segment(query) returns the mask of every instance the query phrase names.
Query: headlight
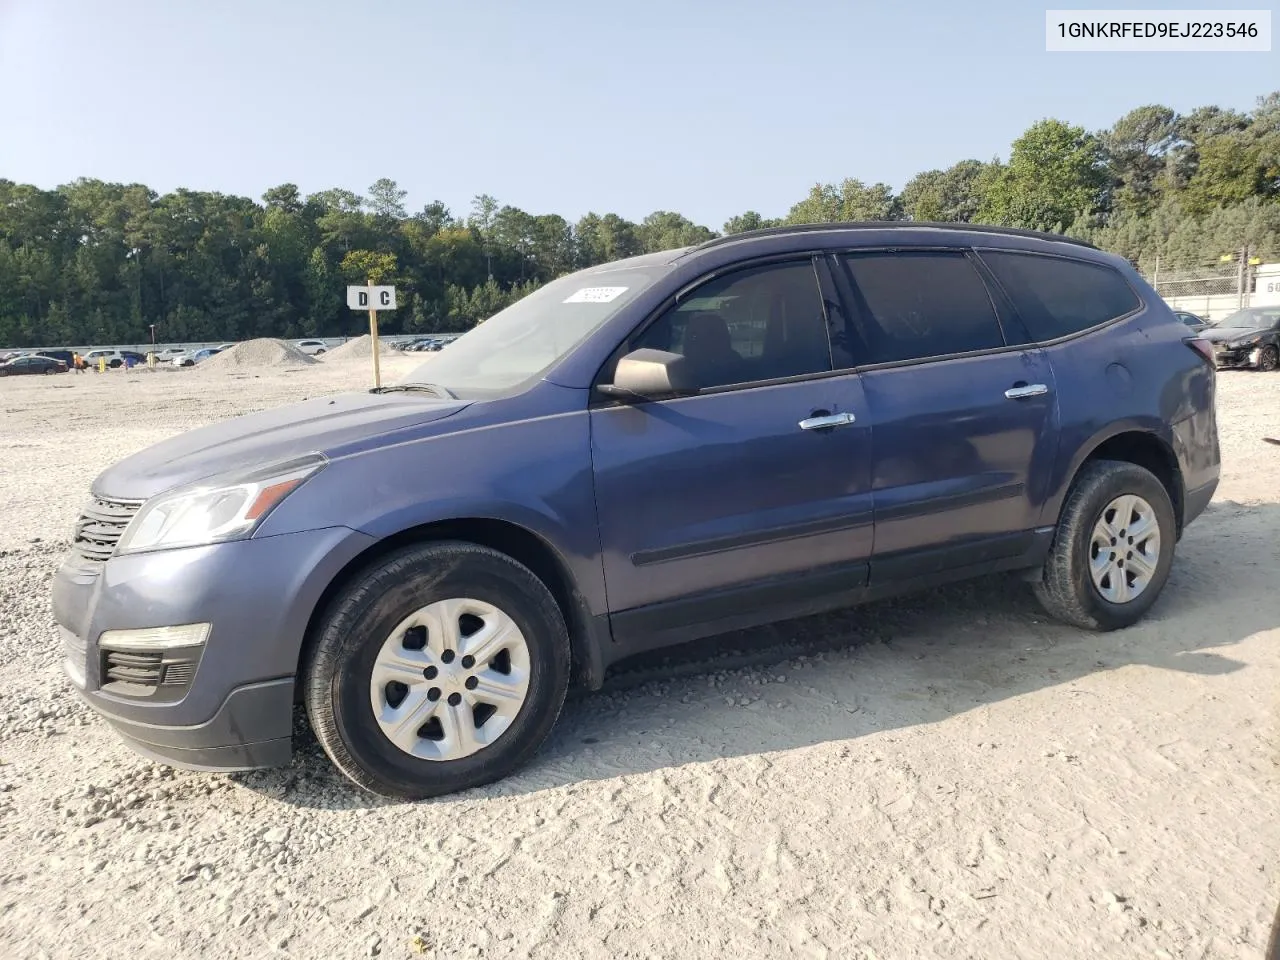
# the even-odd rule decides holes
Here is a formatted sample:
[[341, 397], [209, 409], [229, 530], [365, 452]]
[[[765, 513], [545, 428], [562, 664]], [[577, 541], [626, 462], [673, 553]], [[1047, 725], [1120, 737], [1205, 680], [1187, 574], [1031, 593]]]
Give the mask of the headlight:
[[323, 466], [325, 459], [318, 454], [285, 463], [279, 463], [247, 472], [216, 477], [160, 494], [147, 501], [128, 526], [117, 547], [118, 554], [214, 543], [246, 538], [283, 499]]
[[1243, 338], [1233, 342], [1230, 346], [1236, 349], [1240, 349], [1260, 345], [1262, 338], [1260, 335], [1247, 338]]

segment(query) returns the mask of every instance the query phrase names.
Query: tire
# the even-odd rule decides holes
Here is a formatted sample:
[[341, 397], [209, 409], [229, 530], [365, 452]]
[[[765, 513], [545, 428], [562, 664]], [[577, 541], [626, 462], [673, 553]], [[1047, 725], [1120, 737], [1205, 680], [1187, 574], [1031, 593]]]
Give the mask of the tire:
[[1267, 346], [1260, 352], [1258, 364], [1258, 370], [1268, 372], [1273, 372], [1280, 368], [1280, 352], [1278, 352], [1276, 346]]
[[[326, 607], [305, 660], [303, 671], [304, 701], [316, 737], [335, 766], [352, 781], [376, 795], [403, 800], [421, 799], [479, 786], [505, 777], [526, 763], [546, 739], [564, 704], [570, 673], [570, 646], [564, 618], [548, 588], [527, 568], [497, 551], [465, 542], [444, 541], [410, 546], [383, 557], [357, 575]], [[490, 607], [515, 627], [523, 641], [522, 670], [506, 661], [511, 676], [528, 678], [522, 702], [499, 719], [498, 736], [468, 755], [433, 757], [416, 756], [392, 741], [375, 716], [375, 700], [382, 690], [384, 715], [395, 680], [384, 686], [373, 684], [374, 669], [392, 643], [403, 656], [436, 657], [436, 663], [449, 663], [450, 678], [423, 679], [403, 674], [409, 685], [399, 705], [409, 711], [411, 694], [418, 709], [433, 711], [421, 726], [406, 736], [418, 750], [446, 752], [450, 739], [431, 740], [421, 732], [449, 717], [455, 725], [465, 711], [478, 731], [489, 722], [453, 699], [460, 693], [440, 694], [461, 682], [457, 675], [471, 657], [444, 659], [430, 647], [438, 642], [425, 627], [420, 637], [429, 645], [414, 653], [407, 642], [415, 627], [401, 633], [405, 620], [433, 604], [448, 600]], [[473, 666], [486, 677], [500, 666], [495, 658], [492, 667]], [[431, 705], [422, 702], [438, 683]], [[463, 633], [458, 653], [466, 652], [467, 639]], [[455, 624], [467, 614], [453, 614]]]
[[315, 355], [318, 356], [323, 354], [326, 352], [324, 348], [321, 348], [315, 351]]
[[[1102, 460], [1087, 463], [1079, 473], [1064, 504], [1041, 579], [1033, 585], [1037, 598], [1047, 613], [1062, 622], [1089, 630], [1108, 631], [1130, 626], [1142, 618], [1158, 598], [1169, 575], [1176, 538], [1176, 521], [1172, 503], [1163, 485], [1150, 471], [1129, 462]], [[1106, 597], [1091, 572], [1095, 529], [1112, 503], [1124, 495], [1139, 496], [1151, 510], [1159, 538], [1158, 551], [1149, 565], [1153, 570], [1142, 589], [1133, 598], [1116, 603]], [[1136, 573], [1131, 566], [1129, 573], [1113, 569], [1109, 583]]]

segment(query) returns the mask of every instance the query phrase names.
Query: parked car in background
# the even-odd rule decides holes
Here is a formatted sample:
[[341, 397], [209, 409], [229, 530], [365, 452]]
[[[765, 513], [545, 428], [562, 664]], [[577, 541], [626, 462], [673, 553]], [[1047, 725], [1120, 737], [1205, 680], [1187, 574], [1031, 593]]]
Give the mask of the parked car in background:
[[60, 360], [40, 355], [33, 355], [20, 357], [0, 363], [0, 376], [7, 376], [62, 373], [68, 371], [68, 365]]
[[1203, 329], [1211, 323], [1205, 318], [1190, 312], [1178, 310], [1173, 310], [1174, 316], [1191, 330], [1196, 331]]
[[[90, 370], [97, 369], [100, 358], [106, 359], [107, 368], [114, 369], [124, 366], [127, 360], [135, 366], [146, 364], [146, 355], [140, 352], [127, 350], [123, 351], [108, 349], [95, 349], [83, 354]], [[158, 360], [162, 359], [157, 355]]]
[[427, 342], [429, 338], [415, 338], [413, 339], [399, 342], [393, 345], [393, 349], [408, 352], [412, 352], [421, 344]]
[[206, 348], [189, 352], [175, 358], [173, 362], [175, 365], [184, 367], [196, 365], [209, 357], [221, 352], [221, 348]]
[[143, 753], [181, 767], [247, 769], [288, 762], [296, 694], [330, 760], [356, 784], [386, 797], [417, 798], [478, 786], [523, 766], [549, 734], [572, 682], [599, 689], [610, 664], [669, 645], [989, 573], [1018, 572], [1053, 618], [1083, 630], [1108, 631], [1138, 623], [1162, 594], [1180, 536], [1211, 500], [1220, 478], [1211, 346], [1186, 328], [1126, 260], [1073, 239], [1005, 228], [887, 223], [765, 229], [611, 263], [557, 278], [477, 326], [396, 385], [307, 401], [206, 426], [132, 455], [98, 475], [51, 593], [70, 678], [91, 705]]
[[124, 358], [122, 352], [112, 349], [95, 349], [87, 352], [83, 355], [91, 369], [97, 369], [100, 359], [105, 359], [109, 368], [119, 367], [123, 362]]
[[74, 352], [70, 350], [65, 350], [55, 349], [42, 351], [34, 355], [49, 357], [61, 361], [70, 369], [74, 359]]
[[1249, 368], [1265, 371], [1275, 371], [1280, 368], [1280, 305], [1244, 308], [1200, 331], [1198, 335], [1213, 344], [1215, 361], [1219, 368]]
[[296, 341], [295, 346], [301, 351], [310, 355], [320, 355], [324, 353], [328, 350], [328, 345], [325, 341], [313, 339]]

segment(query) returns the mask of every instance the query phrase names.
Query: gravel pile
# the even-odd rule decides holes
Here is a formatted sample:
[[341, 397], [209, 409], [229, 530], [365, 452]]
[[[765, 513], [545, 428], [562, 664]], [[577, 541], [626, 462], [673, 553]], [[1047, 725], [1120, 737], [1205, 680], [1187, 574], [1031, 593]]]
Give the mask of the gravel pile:
[[[372, 338], [367, 334], [348, 341], [340, 346], [327, 352], [323, 359], [327, 361], [335, 359], [340, 360], [346, 359], [369, 358], [372, 354]], [[379, 356], [387, 356], [393, 353], [387, 341], [379, 338]]]
[[197, 368], [202, 371], [228, 371], [247, 368], [256, 369], [305, 366], [317, 363], [315, 359], [285, 341], [271, 338], [259, 338], [240, 343], [205, 360]]

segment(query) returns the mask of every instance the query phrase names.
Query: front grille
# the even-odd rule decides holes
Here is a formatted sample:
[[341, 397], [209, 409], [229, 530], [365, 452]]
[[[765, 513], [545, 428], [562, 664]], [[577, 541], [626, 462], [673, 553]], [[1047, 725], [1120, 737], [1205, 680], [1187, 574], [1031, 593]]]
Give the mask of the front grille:
[[84, 509], [76, 524], [72, 547], [73, 554], [83, 560], [94, 563], [104, 562], [111, 557], [125, 529], [142, 505], [141, 501], [110, 500], [95, 496]]
[[106, 653], [105, 662], [104, 683], [120, 682], [148, 686], [158, 686], [161, 682], [164, 666], [161, 652], [147, 653], [112, 651]]
[[164, 687], [184, 687], [191, 683], [196, 667], [196, 662], [172, 651], [127, 651], [111, 650], [104, 651], [103, 684], [120, 683], [153, 688]]

